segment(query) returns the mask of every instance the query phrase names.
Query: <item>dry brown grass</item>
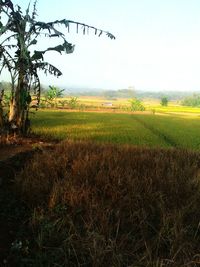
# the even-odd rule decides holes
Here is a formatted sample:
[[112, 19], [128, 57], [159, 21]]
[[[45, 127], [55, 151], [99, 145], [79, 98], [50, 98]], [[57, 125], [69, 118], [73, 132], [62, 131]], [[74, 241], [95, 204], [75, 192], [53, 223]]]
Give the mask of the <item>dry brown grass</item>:
[[54, 152], [44, 152], [35, 156], [32, 160], [16, 178], [19, 192], [22, 198], [33, 211], [33, 215], [30, 221], [30, 226], [33, 232], [34, 244], [31, 255], [29, 255], [37, 266], [92, 266], [96, 267], [105, 266], [145, 266], [158, 267], [171, 266], [175, 267], [182, 266], [200, 266], [200, 176], [199, 172], [200, 164], [200, 157], [198, 153], [180, 150], [152, 149], [139, 148], [128, 146], [96, 145], [91, 143], [71, 142], [64, 142], [56, 147]]

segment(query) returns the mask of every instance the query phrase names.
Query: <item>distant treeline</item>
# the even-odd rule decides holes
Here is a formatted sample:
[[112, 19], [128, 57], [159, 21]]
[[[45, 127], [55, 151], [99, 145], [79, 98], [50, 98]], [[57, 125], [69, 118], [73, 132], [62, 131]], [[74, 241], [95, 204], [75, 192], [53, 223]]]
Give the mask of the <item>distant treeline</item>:
[[[182, 105], [193, 106], [200, 106], [200, 92], [196, 93], [189, 92], [185, 91], [146, 91], [130, 89], [107, 90], [100, 89], [74, 88], [69, 88], [63, 87], [60, 89], [64, 89], [66, 90], [62, 93], [66, 96], [74, 96], [78, 97], [83, 96], [89, 96], [104, 97], [108, 99], [128, 98], [132, 99], [133, 98], [143, 99], [147, 98], [152, 99], [162, 99], [162, 97], [166, 97], [170, 101], [174, 100], [177, 101], [181, 101]], [[0, 90], [4, 88], [5, 92], [10, 91], [11, 85], [10, 83], [3, 81], [1, 82], [0, 83]], [[48, 86], [43, 86], [42, 85], [41, 90], [42, 96], [48, 90]]]
[[118, 90], [92, 90], [84, 91], [72, 90], [68, 91], [68, 95], [74, 96], [75, 95], [79, 97], [80, 96], [94, 96], [105, 97], [109, 99], [122, 98], [131, 98], [135, 97], [141, 99], [147, 98], [154, 99], [160, 99], [163, 97], [167, 97], [168, 100], [174, 100], [179, 101], [177, 100], [182, 100], [187, 97], [191, 96], [191, 92], [187, 92], [181, 91], [183, 92], [177, 91], [161, 91], [163, 92], [155, 91], [143, 91], [128, 89], [120, 89]]
[[200, 107], [200, 94], [194, 94], [191, 96], [189, 96], [185, 98], [182, 102], [182, 105], [185, 106]]

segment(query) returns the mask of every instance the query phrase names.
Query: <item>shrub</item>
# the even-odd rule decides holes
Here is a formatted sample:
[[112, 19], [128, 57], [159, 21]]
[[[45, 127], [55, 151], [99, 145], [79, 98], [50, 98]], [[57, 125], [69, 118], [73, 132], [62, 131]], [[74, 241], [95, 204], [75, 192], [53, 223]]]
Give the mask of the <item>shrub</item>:
[[53, 86], [49, 86], [49, 89], [46, 91], [45, 96], [45, 101], [50, 104], [51, 107], [57, 107], [57, 98], [61, 97], [63, 96], [63, 92], [66, 90], [62, 89], [62, 90], [57, 87]]
[[78, 98], [76, 97], [71, 97], [69, 101], [68, 99], [68, 104], [67, 102], [68, 108], [73, 109], [75, 109], [79, 107]]
[[59, 100], [59, 104], [63, 107], [62, 108], [66, 107], [64, 106], [68, 104], [68, 101], [66, 100]]
[[129, 99], [130, 105], [130, 110], [133, 111], [144, 111], [145, 109], [145, 108], [139, 99], [134, 98], [130, 100]]

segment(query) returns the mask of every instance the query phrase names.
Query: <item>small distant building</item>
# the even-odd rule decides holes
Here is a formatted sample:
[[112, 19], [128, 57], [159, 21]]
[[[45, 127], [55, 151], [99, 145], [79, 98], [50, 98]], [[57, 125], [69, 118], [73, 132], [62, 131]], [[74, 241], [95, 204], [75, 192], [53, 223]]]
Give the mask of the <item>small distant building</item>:
[[112, 107], [113, 106], [112, 102], [105, 102], [101, 104], [103, 105], [102, 106], [108, 107]]

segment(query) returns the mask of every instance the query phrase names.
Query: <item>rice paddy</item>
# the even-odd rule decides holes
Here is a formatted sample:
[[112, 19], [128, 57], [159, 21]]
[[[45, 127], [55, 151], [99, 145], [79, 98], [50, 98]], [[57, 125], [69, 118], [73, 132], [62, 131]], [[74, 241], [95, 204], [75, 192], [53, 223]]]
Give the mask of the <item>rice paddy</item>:
[[107, 143], [127, 144], [154, 147], [172, 147], [192, 149], [198, 150], [200, 147], [200, 119], [197, 115], [191, 116], [173, 114], [162, 116], [161, 115], [125, 113], [119, 114], [114, 113], [82, 112], [73, 112], [61, 110], [42, 110], [32, 117], [32, 130], [35, 134], [43, 136], [50, 139], [65, 140], [63, 139], [75, 140], [93, 141]]

